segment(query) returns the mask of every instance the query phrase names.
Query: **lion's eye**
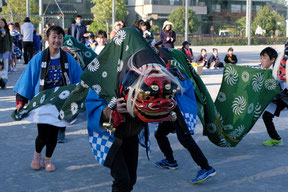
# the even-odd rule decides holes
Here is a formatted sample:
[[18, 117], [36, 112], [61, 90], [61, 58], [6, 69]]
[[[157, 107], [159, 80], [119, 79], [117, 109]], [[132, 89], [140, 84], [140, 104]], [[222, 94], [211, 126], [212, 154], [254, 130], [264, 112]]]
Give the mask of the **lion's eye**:
[[157, 85], [151, 85], [151, 89], [154, 91], [158, 91], [159, 90], [159, 86]]

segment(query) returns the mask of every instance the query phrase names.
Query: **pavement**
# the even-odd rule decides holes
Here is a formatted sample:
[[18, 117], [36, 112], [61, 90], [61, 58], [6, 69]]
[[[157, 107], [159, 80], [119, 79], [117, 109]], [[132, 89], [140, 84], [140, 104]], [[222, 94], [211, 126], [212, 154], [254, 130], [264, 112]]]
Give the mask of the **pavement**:
[[[195, 177], [199, 168], [192, 159], [187, 150], [179, 143], [175, 134], [170, 134], [169, 138], [180, 168], [176, 170], [159, 169], [153, 166], [154, 162], [164, 158], [158, 147], [155, 138], [151, 135], [152, 147], [152, 153], [147, 161], [144, 149], [140, 147], [138, 169], [138, 179], [133, 191], [138, 192], [188, 192], [192, 191], [203, 192], [224, 192], [228, 191], [243, 192], [264, 192], [268, 191], [287, 192], [288, 188], [288, 117], [287, 111], [283, 111], [280, 117], [274, 120], [276, 127], [283, 139], [285, 145], [281, 147], [263, 147], [261, 143], [269, 138], [262, 119], [259, 119], [247, 136], [234, 148], [223, 148], [216, 146], [209, 141], [207, 137], [202, 136], [202, 125], [198, 122], [195, 135], [193, 137], [200, 147], [212, 166], [216, 169], [218, 174], [205, 182], [197, 185], [191, 184], [191, 179]], [[111, 191], [112, 178], [108, 168], [99, 165], [92, 155], [88, 140], [85, 122], [67, 128], [67, 142], [63, 144], [58, 144], [53, 156], [53, 161], [56, 167], [56, 172], [35, 171], [30, 168], [30, 163], [33, 155], [35, 138], [37, 134], [36, 125], [25, 121], [15, 122], [9, 117], [15, 107], [15, 93], [11, 90], [26, 66], [20, 63], [17, 67], [18, 71], [9, 73], [8, 89], [0, 91], [0, 192], [101, 192]], [[259, 64], [259, 53], [266, 46], [234, 46], [234, 52], [238, 57], [240, 65], [254, 65]], [[222, 69], [217, 70], [204, 70], [202, 77], [213, 99], [216, 98], [222, 79]], [[222, 61], [229, 47], [217, 47]], [[194, 54], [199, 55], [201, 47], [193, 47]], [[284, 46], [280, 45], [274, 47], [280, 52]], [[211, 53], [213, 47], [204, 47]]]

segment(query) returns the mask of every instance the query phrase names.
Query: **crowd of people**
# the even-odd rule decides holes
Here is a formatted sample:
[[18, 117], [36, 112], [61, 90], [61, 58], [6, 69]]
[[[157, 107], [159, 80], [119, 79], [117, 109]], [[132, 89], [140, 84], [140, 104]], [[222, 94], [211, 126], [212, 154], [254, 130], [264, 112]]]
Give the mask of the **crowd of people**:
[[[42, 39], [37, 33], [29, 18], [25, 18], [24, 22], [20, 27], [18, 23], [9, 22], [9, 25], [3, 17], [0, 21], [0, 85], [2, 89], [5, 89], [8, 79], [8, 70], [16, 71], [16, 63], [21, 57], [23, 48], [24, 56], [24, 64], [28, 64], [25, 70], [16, 84], [13, 90], [17, 93], [16, 98], [16, 107], [17, 111], [21, 110], [36, 94], [43, 90], [80, 82], [80, 77], [82, 70], [73, 57], [61, 49], [64, 40], [65, 32], [61, 27], [48, 25], [46, 27], [47, 48], [42, 52]], [[188, 129], [183, 130], [183, 125], [184, 119], [178, 118], [177, 122], [166, 121], [160, 123], [155, 136], [160, 149], [166, 157], [162, 160], [155, 162], [155, 166], [162, 168], [177, 169], [178, 165], [173, 155], [173, 151], [167, 137], [169, 133], [176, 132], [178, 140], [188, 151], [193, 159], [201, 169], [192, 181], [194, 183], [199, 183], [204, 181], [216, 174], [216, 170], [211, 166], [199, 147], [190, 134]], [[38, 135], [35, 140], [35, 151], [31, 164], [31, 168], [37, 170], [41, 169], [41, 153], [44, 146], [46, 146], [46, 153], [43, 162], [46, 171], [50, 172], [56, 169], [51, 159], [59, 138], [59, 133], [62, 133], [61, 143], [65, 134], [65, 127], [59, 127], [47, 124], [37, 124], [38, 131]], [[108, 36], [106, 32], [102, 30], [95, 32], [91, 32], [87, 31], [86, 27], [82, 22], [82, 17], [78, 15], [68, 31], [69, 36], [70, 35], [93, 50], [98, 55], [100, 55], [108, 41]], [[166, 48], [173, 49], [176, 38], [176, 34], [173, 30], [173, 23], [165, 20], [160, 35], [160, 40], [156, 42], [149, 22], [141, 20], [137, 20], [133, 26], [139, 32], [151, 47], [160, 46]], [[131, 191], [136, 181], [137, 164], [132, 166], [132, 171], [128, 170], [132, 165], [122, 166], [119, 159], [111, 168], [111, 174], [115, 180], [112, 186], [114, 191]], [[287, 94], [283, 94], [281, 97], [277, 97], [270, 107], [276, 110], [266, 110], [263, 115], [264, 122], [271, 139], [262, 144], [271, 146], [282, 144], [282, 138], [278, 135], [273, 122], [274, 116], [278, 116], [281, 111], [288, 106], [287, 98]], [[217, 48], [213, 48], [211, 56], [208, 58], [206, 49], [201, 49], [201, 53], [195, 60], [198, 66], [202, 66], [208, 69], [222, 68], [226, 64], [236, 65], [238, 61], [237, 56], [233, 54], [233, 48], [230, 46], [224, 59], [224, 64], [219, 57]], [[274, 65], [278, 55], [274, 49], [270, 48], [266, 48], [260, 54], [262, 67], [267, 69]], [[191, 64], [195, 59], [190, 42], [184, 41], [180, 49], [185, 55]], [[109, 35], [110, 41], [125, 25], [123, 21], [117, 21], [114, 25], [113, 29]], [[120, 97], [114, 110], [121, 114], [126, 112], [126, 105]], [[101, 116], [104, 116], [107, 111], [102, 110]], [[121, 158], [131, 157], [126, 153]], [[181, 118], [181, 111], [175, 110]], [[126, 180], [130, 182], [128, 188]], [[42, 64], [49, 63], [48, 66]], [[124, 145], [129, 145], [129, 141]], [[68, 62], [68, 66], [64, 65]], [[283, 90], [287, 90], [284, 86]]]

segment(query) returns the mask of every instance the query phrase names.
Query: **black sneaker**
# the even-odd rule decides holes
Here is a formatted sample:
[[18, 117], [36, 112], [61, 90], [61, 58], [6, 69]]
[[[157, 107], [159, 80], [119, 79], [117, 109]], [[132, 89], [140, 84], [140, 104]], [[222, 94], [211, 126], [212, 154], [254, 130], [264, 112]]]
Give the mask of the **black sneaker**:
[[155, 162], [155, 166], [161, 168], [171, 169], [175, 170], [179, 168], [178, 167], [177, 161], [175, 161], [172, 163], [168, 162], [168, 161], [167, 159], [163, 159], [163, 160]]

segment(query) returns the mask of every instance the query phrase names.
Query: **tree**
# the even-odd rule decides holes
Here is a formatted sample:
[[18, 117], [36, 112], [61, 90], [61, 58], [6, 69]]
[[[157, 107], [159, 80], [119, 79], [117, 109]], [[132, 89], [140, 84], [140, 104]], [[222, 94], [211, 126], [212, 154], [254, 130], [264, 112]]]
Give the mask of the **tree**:
[[[277, 31], [276, 30], [280, 32], [280, 36], [282, 33], [283, 35], [285, 31], [284, 24], [285, 18], [281, 15], [276, 12], [277, 11], [270, 10], [268, 6], [265, 6], [261, 7], [256, 16], [252, 22], [251, 31], [251, 35], [255, 36], [255, 32], [257, 28], [257, 26], [259, 26], [264, 30], [266, 30], [266, 32], [265, 36], [269, 36], [272, 32], [273, 34]], [[239, 28], [241, 32], [242, 30], [244, 36], [246, 32], [246, 17], [243, 17], [236, 21], [236, 23], [239, 24], [238, 30]]]
[[[2, 11], [1, 14], [10, 15], [10, 16], [5, 17], [8, 21], [10, 20], [14, 22], [24, 23], [23, 22], [23, 21], [26, 16], [26, 1], [22, 0], [8, 0], [9, 6], [7, 5], [2, 7]], [[39, 13], [39, 8], [36, 2], [36, 0], [30, 0], [30, 9], [32, 16], [33, 14], [38, 15]], [[30, 18], [32, 23], [39, 23], [40, 19], [40, 17], [32, 17]]]
[[236, 21], [236, 22], [238, 25], [238, 30], [240, 31], [240, 35], [243, 36], [245, 36], [246, 32], [246, 17], [245, 16], [241, 18]]
[[[109, 27], [112, 20], [112, 0], [91, 0], [91, 4], [92, 3], [96, 4], [91, 8], [91, 12], [94, 14], [94, 18], [92, 26], [93, 27], [92, 30], [102, 29], [103, 25], [105, 25], [107, 34], [109, 34]], [[116, 0], [116, 20], [124, 20], [127, 15], [126, 5], [124, 1], [122, 0]]]
[[[177, 32], [184, 33], [185, 29], [185, 18], [184, 16], [185, 10], [183, 7], [179, 7], [179, 8], [173, 10], [169, 16], [168, 15], [168, 20], [172, 22], [174, 24], [174, 28], [173, 29]], [[188, 30], [192, 33], [198, 30], [198, 28], [200, 24], [195, 13], [192, 9], [189, 9], [188, 12]]]
[[272, 33], [273, 35], [277, 29], [278, 31], [279, 29], [280, 33], [284, 33], [285, 28], [284, 27], [284, 21], [285, 21], [284, 17], [277, 13], [276, 11], [270, 10], [268, 6], [264, 6], [262, 7], [261, 7], [252, 23], [252, 34], [254, 34], [256, 29], [258, 25], [263, 29], [266, 30], [266, 36], [268, 36]]

